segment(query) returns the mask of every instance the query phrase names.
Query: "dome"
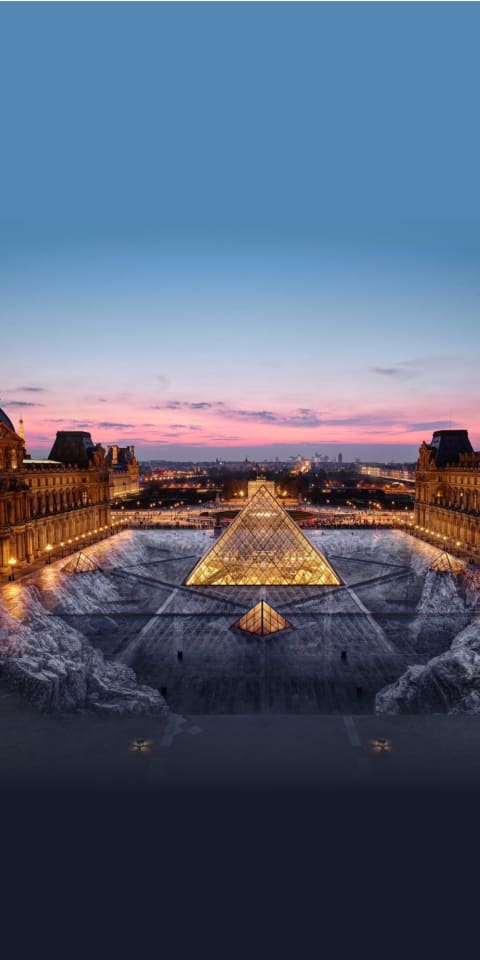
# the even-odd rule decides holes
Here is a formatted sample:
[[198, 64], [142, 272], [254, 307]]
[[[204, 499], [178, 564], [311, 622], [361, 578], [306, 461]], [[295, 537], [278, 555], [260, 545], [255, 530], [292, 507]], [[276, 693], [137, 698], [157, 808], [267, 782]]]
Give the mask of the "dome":
[[1, 407], [0, 409], [0, 423], [1, 423], [5, 424], [8, 428], [14, 432], [16, 432], [13, 424], [7, 415]]

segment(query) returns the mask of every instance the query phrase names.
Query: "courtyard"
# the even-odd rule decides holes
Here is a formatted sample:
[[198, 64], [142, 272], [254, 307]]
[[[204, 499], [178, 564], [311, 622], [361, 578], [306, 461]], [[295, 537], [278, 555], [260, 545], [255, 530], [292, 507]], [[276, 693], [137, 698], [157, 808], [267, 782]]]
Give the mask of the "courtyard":
[[[340, 586], [220, 587], [186, 587], [183, 582], [213, 541], [210, 530], [127, 530], [86, 550], [100, 569], [69, 575], [62, 570], [67, 560], [52, 563], [25, 580], [3, 587], [3, 599], [11, 615], [28, 622], [30, 603], [40, 604], [47, 616], [63, 622], [104, 654], [105, 659], [133, 668], [140, 683], [160, 690], [173, 712], [186, 715], [244, 714], [373, 714], [376, 693], [399, 678], [411, 664], [422, 664], [448, 649], [453, 638], [474, 620], [478, 592], [452, 573], [430, 570], [440, 552], [399, 530], [341, 530], [309, 531], [308, 538], [327, 558], [341, 578]], [[261, 599], [265, 600], [291, 625], [289, 629], [262, 637], [239, 630], [234, 624]]]

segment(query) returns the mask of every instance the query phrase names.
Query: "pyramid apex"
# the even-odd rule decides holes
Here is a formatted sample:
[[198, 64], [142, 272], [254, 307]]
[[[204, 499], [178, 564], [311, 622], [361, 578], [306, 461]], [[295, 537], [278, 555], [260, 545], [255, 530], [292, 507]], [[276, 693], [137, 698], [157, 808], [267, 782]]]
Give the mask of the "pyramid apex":
[[340, 579], [324, 555], [310, 542], [269, 489], [261, 485], [220, 537], [195, 566], [185, 581], [186, 586], [204, 586], [321, 585], [340, 585]]

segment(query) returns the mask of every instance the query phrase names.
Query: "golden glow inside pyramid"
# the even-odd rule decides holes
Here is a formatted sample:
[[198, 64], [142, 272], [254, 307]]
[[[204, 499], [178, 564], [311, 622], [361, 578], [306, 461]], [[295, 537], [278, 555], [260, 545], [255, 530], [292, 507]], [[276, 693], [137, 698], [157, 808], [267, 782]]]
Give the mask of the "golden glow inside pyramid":
[[233, 625], [237, 628], [261, 636], [272, 634], [291, 627], [291, 624], [265, 601], [261, 600]]
[[340, 585], [340, 579], [325, 557], [311, 543], [272, 494], [262, 486], [193, 569], [185, 581], [185, 585], [196, 586], [317, 585]]

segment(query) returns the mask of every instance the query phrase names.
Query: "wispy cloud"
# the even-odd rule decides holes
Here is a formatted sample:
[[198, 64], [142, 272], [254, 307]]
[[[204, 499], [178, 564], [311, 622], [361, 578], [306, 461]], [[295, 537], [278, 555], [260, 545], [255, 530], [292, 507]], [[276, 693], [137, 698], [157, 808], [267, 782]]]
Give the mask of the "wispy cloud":
[[420, 371], [418, 363], [414, 361], [401, 361], [389, 366], [374, 366], [370, 367], [370, 371], [378, 375], [385, 377], [391, 377], [399, 379], [409, 379], [419, 375], [421, 371]]
[[102, 422], [97, 422], [92, 425], [93, 427], [101, 429], [109, 429], [116, 430], [131, 429], [135, 427], [135, 425], [130, 423], [123, 423], [107, 421], [100, 421]]
[[420, 422], [407, 424], [407, 429], [413, 431], [420, 431], [455, 428], [458, 424], [454, 421], [448, 420], [437, 420], [439, 421]]
[[268, 424], [275, 424], [281, 426], [303, 427], [320, 426], [322, 421], [316, 412], [308, 408], [298, 408], [290, 414], [276, 413], [267, 409], [255, 410], [233, 408], [223, 401], [168, 401], [164, 404], [153, 405], [151, 409], [162, 410], [182, 410], [195, 412], [202, 411], [210, 411], [227, 420], [239, 420]]
[[21, 392], [19, 391], [26, 392], [35, 393], [46, 392], [45, 388], [34, 386], [18, 386], [20, 387], [14, 388], [16, 392]]
[[40, 407], [45, 405], [43, 404], [34, 402], [24, 401], [18, 401], [14, 400], [8, 402], [8, 408], [13, 408], [36, 407]]
[[191, 401], [181, 401], [174, 400], [163, 403], [151, 405], [151, 409], [162, 410], [178, 410], [182, 409], [187, 410], [204, 410], [208, 409], [221, 408], [225, 407], [225, 403], [222, 401], [199, 401], [195, 402]]
[[227, 409], [223, 412], [226, 418], [267, 424], [288, 427], [300, 428], [321, 426], [323, 421], [316, 412], [308, 408], [298, 408], [290, 414], [278, 413], [267, 410], [261, 410]]
[[401, 372], [398, 367], [374, 367], [376, 366], [370, 368], [372, 372], [382, 375], [387, 376], [398, 376]]

